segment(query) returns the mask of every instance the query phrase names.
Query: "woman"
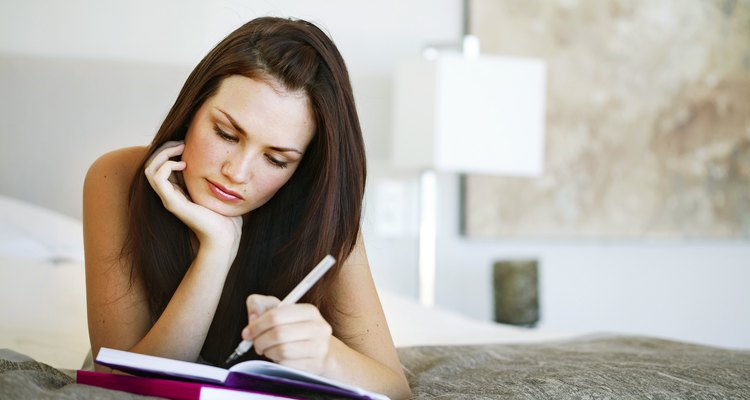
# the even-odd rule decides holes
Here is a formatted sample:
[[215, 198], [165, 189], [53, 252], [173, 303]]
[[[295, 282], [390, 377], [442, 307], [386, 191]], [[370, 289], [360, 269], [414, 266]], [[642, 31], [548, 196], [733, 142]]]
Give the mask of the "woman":
[[[94, 355], [102, 346], [177, 359], [222, 364], [241, 339], [254, 340], [254, 348], [238, 361], [258, 356], [399, 398], [410, 395], [373, 283], [359, 227], [366, 172], [363, 142], [346, 67], [335, 45], [320, 29], [305, 21], [262, 17], [243, 25], [218, 44], [193, 70], [150, 146], [122, 149], [104, 155], [92, 165], [85, 180], [83, 197], [89, 334]], [[298, 304], [279, 306], [279, 302], [328, 252], [340, 261]]]

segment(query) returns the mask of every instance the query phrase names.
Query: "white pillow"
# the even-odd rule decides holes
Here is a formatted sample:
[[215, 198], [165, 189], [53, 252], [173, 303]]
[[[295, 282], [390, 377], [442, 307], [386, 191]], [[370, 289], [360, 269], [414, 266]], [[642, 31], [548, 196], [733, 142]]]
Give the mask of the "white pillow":
[[83, 261], [84, 257], [81, 221], [76, 219], [42, 207], [10, 197], [0, 196], [0, 255], [6, 255], [36, 261], [46, 261], [57, 262], [67, 260]]

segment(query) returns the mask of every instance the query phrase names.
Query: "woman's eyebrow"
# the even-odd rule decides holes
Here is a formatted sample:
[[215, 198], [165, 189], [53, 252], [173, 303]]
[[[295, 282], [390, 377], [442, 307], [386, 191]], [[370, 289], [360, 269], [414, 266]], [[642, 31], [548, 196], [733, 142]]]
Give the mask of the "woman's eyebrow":
[[301, 155], [303, 154], [302, 152], [298, 150], [293, 148], [289, 148], [272, 146], [272, 147], [269, 148], [271, 149], [278, 152], [295, 152]]
[[230, 123], [234, 128], [236, 130], [240, 133], [246, 136], [247, 136], [247, 132], [242, 128], [232, 116], [223, 110], [217, 107], [216, 109], [220, 112], [228, 119]]
[[[216, 109], [224, 115], [229, 121], [235, 130], [247, 137], [247, 133], [231, 115], [223, 110], [217, 107]], [[281, 147], [275, 146], [271, 146], [270, 149], [279, 152], [295, 152], [301, 155], [303, 155], [302, 151], [292, 148]]]

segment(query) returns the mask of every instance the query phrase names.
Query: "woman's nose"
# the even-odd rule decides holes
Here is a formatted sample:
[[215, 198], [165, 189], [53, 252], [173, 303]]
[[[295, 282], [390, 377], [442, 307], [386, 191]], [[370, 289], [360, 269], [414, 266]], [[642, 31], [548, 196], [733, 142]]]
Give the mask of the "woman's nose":
[[253, 167], [252, 167], [255, 157], [250, 153], [242, 153], [240, 154], [229, 155], [222, 166], [221, 172], [234, 183], [246, 183], [251, 179]]

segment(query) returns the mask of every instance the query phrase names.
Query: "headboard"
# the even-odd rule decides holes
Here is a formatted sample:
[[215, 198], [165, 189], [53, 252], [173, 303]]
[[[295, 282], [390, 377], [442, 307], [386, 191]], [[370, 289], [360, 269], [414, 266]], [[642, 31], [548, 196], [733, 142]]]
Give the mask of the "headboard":
[[81, 216], [81, 188], [88, 166], [101, 154], [120, 147], [146, 144], [150, 141], [190, 71], [187, 67], [141, 64], [131, 62], [43, 57], [14, 54], [0, 54], [0, 140], [0, 194], [21, 199], [76, 217]]

